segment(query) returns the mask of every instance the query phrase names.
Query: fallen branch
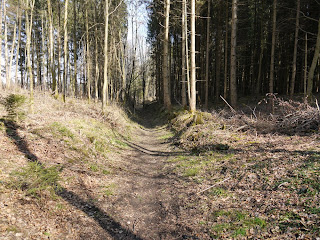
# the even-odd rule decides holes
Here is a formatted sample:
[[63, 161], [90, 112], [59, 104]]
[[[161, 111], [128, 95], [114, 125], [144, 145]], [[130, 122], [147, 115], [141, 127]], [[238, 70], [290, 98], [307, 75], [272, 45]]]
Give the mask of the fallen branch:
[[229, 107], [233, 113], [236, 113], [235, 109], [220, 95], [220, 97]]
[[224, 180], [217, 183], [201, 191], [195, 194], [199, 194], [204, 192], [216, 186], [217, 185], [218, 185], [230, 179], [232, 177], [228, 177], [230, 178], [224, 179]]

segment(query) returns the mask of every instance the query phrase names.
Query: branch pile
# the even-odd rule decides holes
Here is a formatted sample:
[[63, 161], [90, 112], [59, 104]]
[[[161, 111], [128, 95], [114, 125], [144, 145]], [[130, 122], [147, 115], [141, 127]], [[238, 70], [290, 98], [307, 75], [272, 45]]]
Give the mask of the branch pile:
[[279, 98], [274, 98], [278, 113], [275, 117], [275, 131], [282, 133], [291, 135], [296, 134], [300, 134], [311, 133], [319, 130], [320, 120], [320, 112], [317, 103], [317, 107], [314, 107], [308, 104], [308, 102], [306, 101], [302, 103], [290, 100], [289, 101], [285, 101]]

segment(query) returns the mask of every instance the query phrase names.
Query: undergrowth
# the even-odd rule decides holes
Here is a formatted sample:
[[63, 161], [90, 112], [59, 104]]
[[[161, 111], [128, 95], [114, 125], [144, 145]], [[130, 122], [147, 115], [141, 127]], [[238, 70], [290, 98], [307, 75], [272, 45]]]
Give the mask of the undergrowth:
[[22, 190], [28, 196], [36, 198], [42, 198], [48, 196], [53, 198], [57, 196], [56, 194], [61, 188], [59, 184], [60, 179], [60, 173], [61, 169], [56, 166], [46, 168], [41, 164], [37, 162], [30, 162], [27, 166], [22, 168], [20, 171], [16, 171], [12, 172], [10, 181], [8, 184], [9, 187]]
[[27, 97], [23, 95], [15, 94], [11, 94], [9, 95], [3, 99], [1, 99], [0, 103], [4, 106], [7, 112], [7, 116], [8, 120], [15, 121], [17, 121], [25, 119], [26, 113], [26, 112], [23, 108], [27, 100]]
[[222, 211], [216, 211], [212, 213], [212, 220], [220, 222], [215, 224], [211, 228], [211, 236], [214, 237], [230, 236], [236, 238], [242, 236], [242, 237], [246, 236], [248, 231], [251, 229], [261, 229], [265, 228], [267, 224], [265, 220], [258, 217], [250, 217], [247, 213], [240, 211], [226, 211], [220, 210]]

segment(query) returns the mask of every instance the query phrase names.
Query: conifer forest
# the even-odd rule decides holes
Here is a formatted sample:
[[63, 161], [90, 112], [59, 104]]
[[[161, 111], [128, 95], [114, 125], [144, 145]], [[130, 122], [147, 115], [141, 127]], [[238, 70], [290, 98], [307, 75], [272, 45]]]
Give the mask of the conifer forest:
[[0, 0], [0, 239], [151, 239], [320, 239], [320, 0], [55, 0]]

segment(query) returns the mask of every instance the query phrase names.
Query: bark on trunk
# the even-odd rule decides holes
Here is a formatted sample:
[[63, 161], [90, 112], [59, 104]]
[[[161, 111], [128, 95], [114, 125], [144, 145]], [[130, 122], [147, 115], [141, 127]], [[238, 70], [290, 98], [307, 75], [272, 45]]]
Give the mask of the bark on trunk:
[[[273, 3], [273, 10], [272, 27], [272, 38], [271, 53], [270, 68], [269, 87], [269, 93], [272, 94], [274, 93], [274, 71], [275, 53], [276, 34], [276, 26], [277, 8], [277, 0], [274, 0]], [[270, 97], [270, 104], [271, 112], [275, 111], [274, 110], [274, 104], [273, 97]]]
[[297, 4], [296, 21], [295, 35], [294, 50], [293, 58], [292, 71], [291, 83], [290, 90], [290, 96], [292, 97], [294, 93], [295, 83], [296, 75], [296, 71], [297, 51], [298, 43], [299, 25], [300, 7], [300, 0], [297, 0]]
[[196, 48], [195, 39], [195, 31], [196, 33], [195, 26], [195, 0], [191, 0], [191, 50], [191, 70], [190, 89], [191, 96], [190, 99], [190, 110], [192, 114], [194, 114], [196, 110], [196, 65], [195, 50], [196, 52], [195, 46]]
[[186, 21], [186, 0], [183, 0], [182, 3], [182, 58], [182, 80], [181, 78], [182, 84], [181, 94], [182, 100], [182, 105], [185, 109], [187, 105], [186, 92], [186, 33], [185, 29]]
[[318, 29], [317, 40], [314, 54], [312, 63], [308, 73], [308, 79], [307, 94], [308, 98], [311, 98], [312, 94], [313, 86], [313, 82], [314, 74], [317, 63], [319, 57], [320, 47], [320, 18], [318, 21]]
[[164, 99], [164, 106], [168, 109], [172, 108], [171, 107], [171, 102], [169, 89], [170, 89], [169, 83], [170, 85], [169, 74], [168, 57], [169, 37], [169, 24], [170, 4], [170, 0], [166, 0], [165, 3], [165, 22], [164, 26], [165, 26], [164, 30], [163, 49], [163, 83], [164, 89], [163, 87]]
[[210, 43], [210, 26], [211, 4], [211, 0], [208, 0], [207, 18], [207, 24], [206, 49], [206, 64], [205, 89], [205, 108], [208, 109], [209, 88], [209, 61]]
[[232, 12], [231, 33], [231, 50], [230, 71], [230, 95], [231, 105], [236, 108], [237, 102], [237, 87], [236, 66], [236, 54], [237, 34], [237, 14], [238, 4], [237, 0], [232, 0]]
[[106, 0], [105, 3], [105, 27], [104, 46], [104, 76], [103, 89], [102, 96], [103, 94], [102, 101], [102, 109], [103, 111], [108, 104], [109, 104], [108, 87], [108, 32], [109, 14], [109, 4], [108, 0]]
[[68, 34], [67, 30], [68, 12], [68, 4], [69, 0], [65, 0], [65, 4], [64, 19], [64, 73], [63, 90], [63, 99], [64, 103], [66, 100], [67, 82], [68, 70], [67, 72], [68, 66]]

